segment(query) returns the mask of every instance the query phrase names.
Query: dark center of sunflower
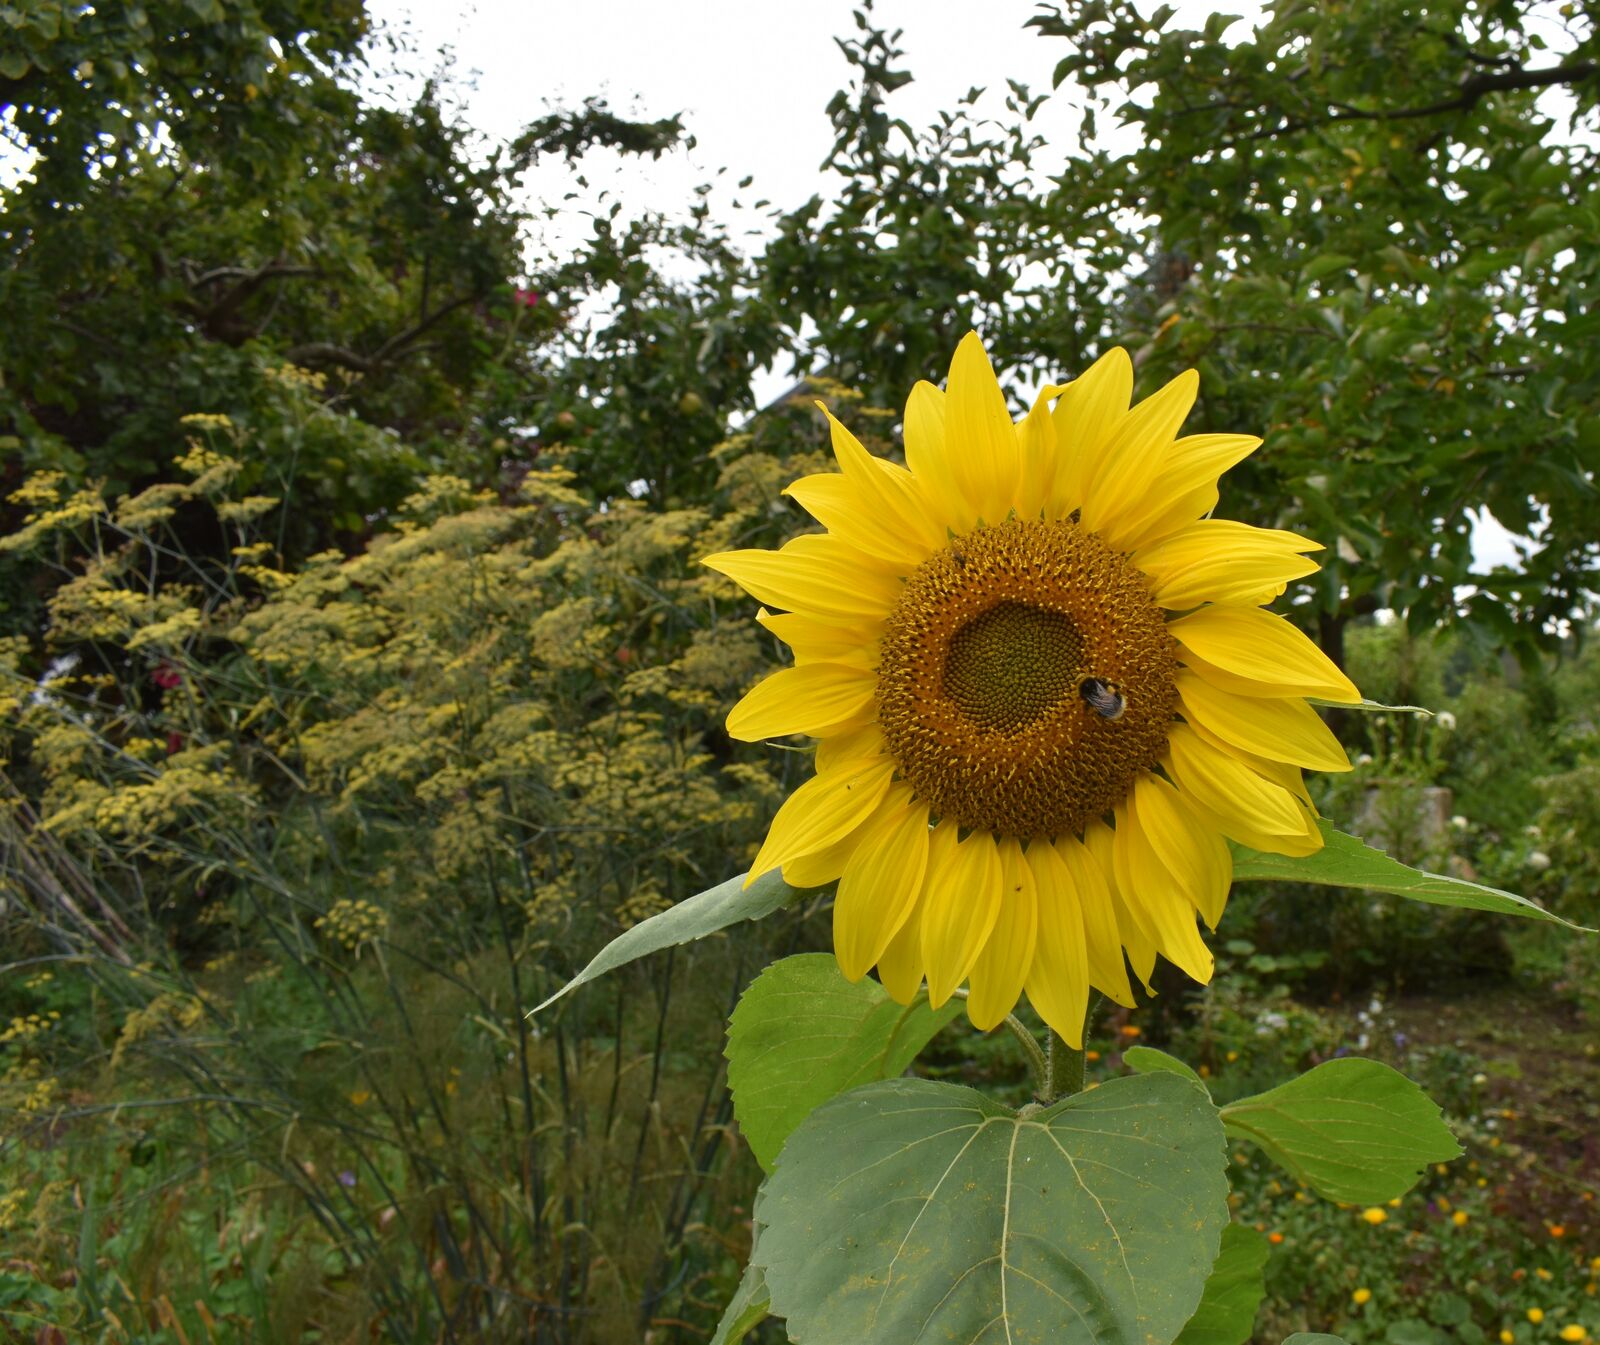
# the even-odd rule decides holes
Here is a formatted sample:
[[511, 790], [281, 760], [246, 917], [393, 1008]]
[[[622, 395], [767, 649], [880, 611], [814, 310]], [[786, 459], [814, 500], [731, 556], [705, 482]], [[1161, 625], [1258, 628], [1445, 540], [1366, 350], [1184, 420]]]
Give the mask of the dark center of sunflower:
[[936, 812], [968, 827], [1024, 837], [1075, 832], [1119, 803], [1139, 775], [1155, 766], [1164, 752], [1175, 705], [1175, 646], [1145, 578], [1097, 535], [1070, 521], [1011, 521], [959, 537], [913, 572], [886, 623], [877, 686], [879, 725], [903, 775]]
[[952, 636], [943, 672], [943, 689], [950, 700], [975, 724], [994, 732], [1015, 733], [1034, 724], [1075, 691], [1077, 669], [1081, 666], [1085, 642], [1066, 613], [1004, 600], [964, 625]]

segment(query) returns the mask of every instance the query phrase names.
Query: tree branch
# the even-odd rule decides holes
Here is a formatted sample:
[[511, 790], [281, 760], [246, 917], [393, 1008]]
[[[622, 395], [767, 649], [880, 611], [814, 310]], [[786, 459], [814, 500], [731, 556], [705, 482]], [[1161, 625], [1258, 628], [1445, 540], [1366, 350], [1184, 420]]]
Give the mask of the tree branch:
[[479, 299], [477, 294], [468, 294], [451, 301], [387, 340], [368, 356], [328, 342], [312, 342], [293, 347], [284, 356], [290, 363], [301, 366], [318, 365], [337, 365], [359, 373], [368, 374], [412, 351], [420, 337], [452, 312]]
[[1351, 109], [1332, 113], [1324, 117], [1285, 121], [1274, 127], [1264, 129], [1244, 138], [1253, 141], [1293, 133], [1317, 126], [1354, 121], [1382, 121], [1418, 119], [1469, 109], [1490, 93], [1538, 88], [1561, 84], [1576, 84], [1600, 74], [1600, 63], [1584, 61], [1559, 66], [1480, 73], [1462, 81], [1460, 93], [1454, 98], [1419, 107], [1395, 109]]

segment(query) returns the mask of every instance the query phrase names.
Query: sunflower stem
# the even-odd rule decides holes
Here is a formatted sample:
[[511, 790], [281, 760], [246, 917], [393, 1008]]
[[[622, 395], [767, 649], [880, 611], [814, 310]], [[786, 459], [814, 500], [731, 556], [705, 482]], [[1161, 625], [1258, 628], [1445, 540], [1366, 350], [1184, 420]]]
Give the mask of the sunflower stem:
[[1085, 1054], [1083, 1048], [1073, 1049], [1057, 1034], [1051, 1031], [1048, 1035], [1048, 1052], [1045, 1095], [1039, 1099], [1047, 1105], [1062, 1096], [1074, 1094], [1082, 1090], [1084, 1080]]
[[1040, 1076], [1042, 1086], [1035, 1099], [1046, 1107], [1061, 1097], [1074, 1094], [1083, 1090], [1085, 1070], [1085, 1049], [1094, 1017], [1102, 996], [1091, 991], [1087, 1005], [1082, 1037], [1085, 1047], [1071, 1048], [1055, 1031], [1047, 1029], [1045, 1066]]
[[1005, 1025], [1022, 1045], [1029, 1059], [1042, 1091], [1049, 1091], [1050, 1065], [1045, 1052], [1040, 1046], [1037, 1040], [1025, 1025], [1012, 1014], [1008, 1014], [1004, 1020]]

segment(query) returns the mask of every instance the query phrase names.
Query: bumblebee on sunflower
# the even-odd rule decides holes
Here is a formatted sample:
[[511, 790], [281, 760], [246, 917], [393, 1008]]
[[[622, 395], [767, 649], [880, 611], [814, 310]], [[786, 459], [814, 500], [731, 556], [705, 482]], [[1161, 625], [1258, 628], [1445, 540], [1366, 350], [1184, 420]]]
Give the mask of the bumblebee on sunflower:
[[967, 1013], [980, 1029], [997, 1026], [1024, 992], [1052, 1030], [1079, 1047], [1090, 988], [1131, 1005], [1128, 965], [1147, 984], [1158, 953], [1203, 983], [1214, 966], [1195, 917], [1216, 928], [1232, 881], [1228, 837], [1269, 853], [1309, 855], [1323, 844], [1300, 771], [1350, 769], [1344, 751], [1305, 698], [1359, 702], [1356, 687], [1288, 620], [1264, 610], [1293, 579], [1315, 572], [1315, 541], [1213, 517], [1220, 475], [1260, 445], [1253, 435], [1177, 435], [1198, 393], [1193, 370], [1131, 407], [1133, 365], [1117, 348], [1068, 385], [1046, 387], [1029, 414], [1014, 424], [981, 341], [970, 333], [955, 351], [945, 392], [924, 381], [913, 388], [904, 417], [906, 468], [873, 456], [830, 415], [838, 472], [804, 477], [787, 490], [827, 531], [797, 537], [776, 551], [726, 551], [704, 560], [767, 605], [757, 619], [793, 650], [794, 664], [762, 680], [729, 714], [728, 732], [747, 742], [801, 733], [818, 739], [815, 774], [781, 805], [749, 877], [778, 868], [798, 887], [838, 881], [833, 936], [840, 969], [854, 981], [874, 967], [893, 998], [908, 1004], [925, 982], [935, 1007], [968, 982]]

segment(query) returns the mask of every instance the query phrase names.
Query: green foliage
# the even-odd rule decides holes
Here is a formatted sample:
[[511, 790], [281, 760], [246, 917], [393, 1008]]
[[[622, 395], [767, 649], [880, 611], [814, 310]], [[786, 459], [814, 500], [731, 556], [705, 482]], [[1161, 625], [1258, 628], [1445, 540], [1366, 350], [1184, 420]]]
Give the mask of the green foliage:
[[[902, 53], [864, 12], [842, 49], [854, 82], [832, 102], [834, 180], [750, 259], [698, 202], [680, 219], [601, 209], [577, 255], [527, 276], [518, 176], [542, 154], [665, 154], [686, 135], [678, 119], [630, 122], [593, 99], [485, 147], [430, 84], [411, 108], [373, 108], [355, 90], [379, 48], [357, 3], [147, 3], [0, 9], [0, 98], [33, 166], [0, 215], [0, 442], [8, 447], [0, 646], [1, 875], [0, 1065], [1, 1322], [129, 1339], [393, 1339], [586, 1345], [696, 1335], [738, 1341], [776, 1309], [795, 1339], [1149, 1339], [1239, 1345], [1267, 1281], [1269, 1334], [1329, 1324], [1360, 1344], [1533, 1339], [1526, 1306], [1475, 1270], [1514, 1229], [1498, 1171], [1448, 1210], [1440, 1183], [1366, 1221], [1224, 1155], [1224, 1122], [1334, 1199], [1383, 1200], [1456, 1149], [1433, 1104], [1374, 1061], [1324, 1060], [1344, 1039], [1336, 1016], [1293, 1000], [1367, 957], [1392, 968], [1486, 912], [1535, 916], [1510, 938], [1523, 974], [1586, 1002], [1597, 953], [1564, 925], [1596, 923], [1594, 660], [1553, 670], [1527, 652], [1593, 588], [1600, 264], [1593, 151], [1552, 135], [1534, 92], [1565, 86], [1579, 122], [1596, 115], [1594, 15], [1450, 0], [1420, 20], [1377, 2], [1272, 6], [1253, 27], [1218, 18], [1185, 33], [1121, 0], [1066, 0], [1034, 21], [1087, 91], [1085, 138], [1055, 181], [1039, 184], [1038, 94], [1009, 83], [1002, 123], [979, 120], [976, 90], [922, 131], [893, 116]], [[1392, 858], [1337, 832], [1307, 861], [1239, 852], [1239, 877], [1287, 886], [1235, 897], [1213, 987], [1105, 1028], [1088, 1092], [1012, 1110], [973, 1090], [899, 1077], [955, 1009], [900, 1008], [873, 981], [847, 986], [825, 953], [784, 959], [745, 986], [776, 945], [808, 946], [811, 912], [777, 877], [733, 880], [805, 757], [736, 755], [722, 730], [726, 708], [768, 666], [765, 637], [697, 554], [781, 541], [802, 524], [780, 487], [827, 464], [817, 394], [891, 459], [902, 397], [976, 323], [1011, 376], [1079, 371], [1113, 339], [1132, 346], [1143, 391], [1198, 363], [1201, 430], [1263, 430], [1269, 445], [1229, 479], [1230, 511], [1327, 541], [1331, 563], [1287, 604], [1380, 702], [1450, 706], [1459, 726], [1377, 710], [1339, 721], [1363, 762], [1328, 811], [1359, 818], [1372, 797]], [[1468, 1055], [1443, 1043], [1410, 1053], [1481, 1158], [1501, 1140]], [[965, 1031], [933, 1068], [1023, 1097], [1016, 1040]], [[1468, 511], [1481, 506], [1536, 540], [1525, 573], [1469, 577]], [[1446, 877], [1405, 869], [1420, 790], [1455, 787], [1466, 824], [1426, 839]], [[751, 417], [750, 375], [790, 356], [821, 375]], [[1550, 1325], [1583, 1321], [1582, 1261], [1548, 1258]], [[1432, 902], [1304, 902], [1307, 882]], [[1144, 132], [1126, 155], [1092, 142], [1107, 110]], [[726, 1073], [710, 1030], [736, 998]]]
[[[1218, 14], [1196, 31], [1173, 22], [1170, 6], [1149, 18], [1128, 0], [1062, 0], [1031, 22], [1065, 50], [1054, 75], [1087, 91], [1086, 131], [1108, 116], [1140, 133], [1127, 154], [1089, 153], [1072, 171], [1076, 191], [1148, 222], [1123, 246], [1142, 247], [1183, 276], [1179, 293], [1150, 299], [1145, 324], [1127, 321], [1158, 377], [1198, 363], [1207, 418], [1220, 425], [1270, 426], [1267, 449], [1236, 474], [1252, 515], [1340, 543], [1314, 584], [1330, 645], [1345, 617], [1385, 605], [1404, 613], [1413, 631], [1463, 615], [1504, 641], [1538, 639], [1545, 622], [1581, 609], [1599, 498], [1590, 483], [1600, 449], [1593, 418], [1600, 253], [1593, 151], [1578, 132], [1596, 116], [1594, 13], [1576, 6], [1549, 21], [1534, 4], [1430, 6], [1426, 21], [1381, 0], [1326, 6], [1275, 3], [1254, 23]], [[1469, 510], [1481, 504], [1518, 534], [1548, 515], [1524, 571], [1470, 579]], [[1539, 90], [1560, 87], [1571, 97], [1572, 131], [1554, 126], [1534, 103]], [[1469, 581], [1478, 592], [1458, 603], [1455, 586]]]
[[712, 1338], [711, 1345], [738, 1345], [752, 1329], [768, 1317], [770, 1304], [763, 1273], [758, 1265], [748, 1266]]
[[1386, 892], [1429, 904], [1523, 916], [1568, 925], [1572, 923], [1524, 898], [1463, 879], [1419, 872], [1323, 822], [1324, 848], [1307, 857], [1286, 857], [1235, 847], [1234, 871], [1237, 881], [1289, 881]]
[[1440, 1117], [1438, 1107], [1409, 1079], [1379, 1062], [1349, 1057], [1330, 1061], [1266, 1093], [1238, 1100], [1221, 1110], [1229, 1135], [1253, 1141], [1297, 1180], [1330, 1200], [1358, 1202], [1386, 1201], [1409, 1190], [1427, 1164], [1458, 1158], [1462, 1150]]
[[1267, 1240], [1257, 1231], [1232, 1222], [1223, 1231], [1221, 1249], [1203, 1290], [1200, 1304], [1178, 1338], [1177, 1345], [1242, 1345], [1251, 1338], [1255, 1317], [1265, 1291], [1263, 1272], [1271, 1249]]
[[743, 874], [679, 902], [624, 931], [597, 953], [578, 974], [530, 1012], [538, 1013], [583, 984], [651, 953], [698, 940], [742, 921], [761, 919], [791, 902], [796, 894], [775, 869], [748, 884]]
[[803, 954], [781, 960], [766, 969], [744, 993], [728, 1024], [728, 1083], [742, 1134], [762, 1168], [770, 1173], [786, 1138], [816, 1107], [831, 1098], [863, 1083], [899, 1076], [939, 1030], [961, 1012], [958, 1000], [934, 1012], [921, 997], [908, 1008], [897, 1005], [875, 981], [846, 982], [831, 954]]
[[1201, 1089], [1165, 1075], [1113, 1082], [1046, 1108], [1015, 1113], [971, 1090], [909, 1079], [869, 1084], [823, 1105], [792, 1134], [764, 1191], [756, 1250], [776, 1314], [785, 1317], [792, 1338], [898, 1342], [930, 1328], [959, 1339], [1108, 1340], [1134, 1332], [1171, 1340], [1193, 1311], [1217, 1253], [1226, 1208], [1220, 1123]]

